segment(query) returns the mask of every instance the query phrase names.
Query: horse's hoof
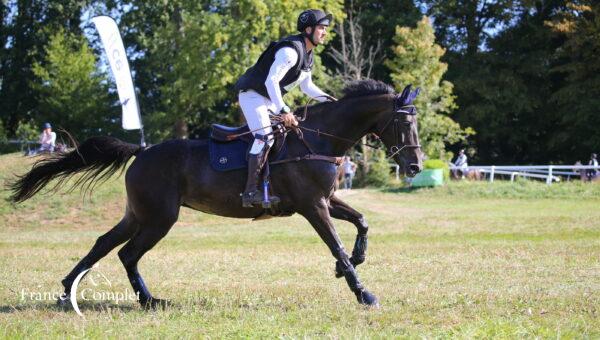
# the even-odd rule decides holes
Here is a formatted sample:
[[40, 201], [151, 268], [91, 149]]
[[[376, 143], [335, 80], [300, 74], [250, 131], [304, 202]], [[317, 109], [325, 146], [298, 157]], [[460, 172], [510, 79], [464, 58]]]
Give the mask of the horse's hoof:
[[342, 270], [340, 261], [337, 261], [336, 264], [335, 273], [335, 277], [338, 278], [344, 277], [343, 271]]
[[145, 302], [141, 302], [143, 308], [147, 310], [159, 310], [157, 309], [163, 310], [170, 306], [170, 302], [168, 300], [155, 298], [150, 298], [149, 300]]
[[56, 302], [56, 305], [61, 308], [67, 308], [71, 306], [70, 296], [68, 295], [64, 295], [64, 294], [60, 296]]
[[376, 296], [368, 291], [364, 290], [357, 294], [357, 298], [359, 303], [364, 305], [376, 308], [379, 308], [379, 302]]

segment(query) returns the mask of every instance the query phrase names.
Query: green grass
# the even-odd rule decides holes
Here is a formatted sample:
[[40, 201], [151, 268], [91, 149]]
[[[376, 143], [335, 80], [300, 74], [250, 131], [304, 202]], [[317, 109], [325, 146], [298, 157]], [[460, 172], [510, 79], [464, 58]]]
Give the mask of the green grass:
[[[344, 280], [333, 278], [334, 259], [307, 222], [298, 216], [255, 222], [222, 218], [184, 209], [176, 226], [140, 263], [140, 270], [154, 295], [172, 300], [174, 305], [163, 311], [146, 312], [130, 301], [118, 305], [109, 301], [83, 303], [84, 320], [72, 311], [56, 309], [52, 302], [21, 299], [20, 290], [59, 291], [60, 281], [101, 235], [120, 219], [124, 208], [123, 178], [115, 178], [97, 188], [92, 198], [83, 199], [79, 193], [38, 196], [21, 206], [6, 204], [7, 191], [0, 193], [0, 337], [39, 337], [132, 338], [263, 337], [424, 338], [443, 337], [474, 338], [600, 338], [598, 311], [600, 304], [600, 204], [599, 186], [570, 183], [547, 185], [538, 183], [455, 183], [441, 188], [404, 191], [363, 189], [339, 194], [365, 215], [371, 226], [367, 261], [357, 269], [364, 284], [381, 299], [380, 310], [359, 307]], [[114, 292], [130, 288], [124, 271], [114, 251], [101, 261], [98, 269], [110, 279]], [[0, 156], [0, 185], [14, 174], [25, 171], [30, 161], [16, 155]], [[349, 223], [337, 221], [336, 227], [349, 251], [356, 231]], [[93, 287], [86, 278], [81, 287]]]

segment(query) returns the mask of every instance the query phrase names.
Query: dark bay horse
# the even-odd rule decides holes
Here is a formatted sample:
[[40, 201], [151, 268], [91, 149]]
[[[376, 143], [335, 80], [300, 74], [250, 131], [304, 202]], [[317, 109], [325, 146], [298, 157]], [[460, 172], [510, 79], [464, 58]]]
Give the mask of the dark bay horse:
[[[209, 164], [208, 142], [204, 140], [171, 140], [146, 149], [109, 137], [93, 137], [83, 142], [76, 150], [41, 160], [11, 185], [13, 202], [21, 202], [33, 196], [52, 180], [57, 179], [59, 184], [76, 173], [83, 173], [73, 185], [93, 185], [124, 168], [131, 157], [136, 157], [127, 170], [125, 178], [127, 201], [124, 217], [110, 231], [99, 237], [91, 250], [62, 281], [65, 292], [59, 303], [65, 304], [70, 294], [72, 284], [78, 275], [91, 267], [118, 245], [127, 242], [117, 253], [125, 268], [130, 282], [143, 307], [161, 307], [167, 302], [152, 296], [138, 271], [137, 265], [140, 258], [164, 237], [177, 220], [181, 206], [216, 215], [240, 218], [255, 218], [265, 213], [262, 208], [242, 208], [240, 194], [245, 187], [246, 169], [224, 172], [214, 171]], [[306, 156], [308, 143], [315, 153], [326, 156], [341, 156], [363, 136], [370, 133], [378, 135], [394, 160], [400, 165], [408, 176], [414, 176], [422, 167], [415, 108], [411, 104], [418, 92], [407, 87], [400, 95], [384, 83], [369, 80], [352, 84], [345, 89], [345, 96], [337, 102], [322, 103], [309, 107], [307, 117], [300, 125], [306, 129], [303, 142], [291, 132], [286, 140], [288, 158]], [[337, 276], [343, 276], [361, 304], [378, 305], [377, 298], [365, 288], [358, 278], [355, 267], [365, 260], [368, 226], [362, 215], [334, 195], [337, 170], [335, 163], [322, 160], [300, 160], [271, 166], [271, 181], [274, 192], [281, 198], [280, 209], [289, 214], [298, 213], [306, 218], [329, 248], [336, 260]], [[332, 222], [331, 217], [352, 222], [359, 230], [351, 257], [346, 252]], [[308, 129], [324, 132], [338, 138], [312, 132]]]

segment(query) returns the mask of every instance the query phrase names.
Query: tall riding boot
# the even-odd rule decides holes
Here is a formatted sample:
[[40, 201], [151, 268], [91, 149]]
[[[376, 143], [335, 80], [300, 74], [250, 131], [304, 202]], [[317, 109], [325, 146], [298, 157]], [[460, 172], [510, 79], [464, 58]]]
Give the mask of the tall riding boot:
[[242, 195], [242, 207], [253, 207], [254, 204], [259, 204], [262, 200], [262, 192], [257, 188], [258, 181], [262, 168], [262, 158], [264, 151], [256, 155], [250, 154], [248, 161], [248, 174], [246, 186], [245, 191]]

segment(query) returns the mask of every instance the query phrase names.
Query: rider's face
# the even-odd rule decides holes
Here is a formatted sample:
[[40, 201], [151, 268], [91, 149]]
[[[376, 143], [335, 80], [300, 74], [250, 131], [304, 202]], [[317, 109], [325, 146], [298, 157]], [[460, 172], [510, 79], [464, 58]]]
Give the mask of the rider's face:
[[[314, 41], [318, 44], [320, 44], [324, 43], [326, 35], [327, 35], [327, 26], [323, 25], [316, 25], [315, 27], [315, 31], [313, 37]], [[306, 29], [310, 30], [313, 28], [308, 28]]]
[[327, 26], [321, 25], [317, 25], [315, 28], [315, 40], [319, 42], [319, 44], [321, 44], [325, 42], [325, 38], [327, 34]]

